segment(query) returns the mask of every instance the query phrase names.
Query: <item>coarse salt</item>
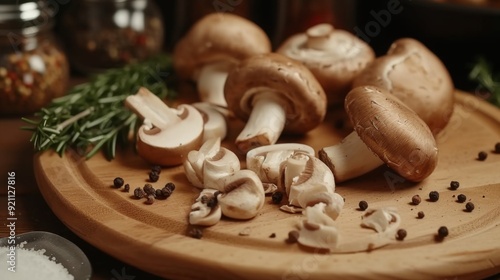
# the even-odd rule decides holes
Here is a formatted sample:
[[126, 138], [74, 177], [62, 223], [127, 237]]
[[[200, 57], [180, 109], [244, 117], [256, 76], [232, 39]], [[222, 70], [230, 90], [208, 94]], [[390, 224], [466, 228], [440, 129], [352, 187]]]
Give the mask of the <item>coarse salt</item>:
[[58, 263], [54, 257], [50, 257], [44, 254], [46, 250], [42, 249], [39, 250], [23, 248], [23, 244], [16, 247], [15, 254], [16, 258], [15, 271], [9, 270], [9, 256], [6, 254], [10, 253], [9, 247], [0, 247], [0, 279], [19, 280], [30, 280], [34, 279], [41, 280], [73, 280], [74, 278], [62, 264]]

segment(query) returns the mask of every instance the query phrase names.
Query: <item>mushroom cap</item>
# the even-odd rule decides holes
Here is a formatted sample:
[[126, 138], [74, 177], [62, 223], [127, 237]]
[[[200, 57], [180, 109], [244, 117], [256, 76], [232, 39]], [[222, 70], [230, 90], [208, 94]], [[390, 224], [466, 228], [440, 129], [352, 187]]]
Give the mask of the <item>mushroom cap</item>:
[[277, 53], [267, 53], [250, 57], [242, 61], [229, 72], [224, 88], [224, 92], [228, 107], [237, 117], [243, 120], [247, 120], [252, 110], [254, 97], [259, 94], [269, 94], [271, 99], [279, 98], [286, 112], [286, 121], [283, 132], [292, 133], [304, 133], [318, 126], [324, 119], [327, 109], [326, 96], [324, 90], [309, 69], [299, 62]]
[[236, 62], [255, 54], [266, 53], [271, 51], [271, 43], [267, 35], [259, 26], [243, 17], [227, 13], [211, 13], [198, 20], [175, 46], [173, 52], [173, 65], [177, 75], [182, 78], [191, 79], [198, 68], [205, 64], [216, 61], [227, 60]]
[[438, 148], [432, 133], [423, 120], [419, 118], [417, 114], [396, 97], [386, 90], [372, 86], [363, 86], [352, 89], [346, 97], [345, 109], [350, 118], [356, 132], [369, 149], [397, 173], [408, 180], [416, 182], [421, 181], [429, 176], [435, 169], [438, 159]]
[[136, 146], [138, 154], [148, 162], [164, 166], [172, 166], [182, 164], [190, 151], [199, 149], [203, 143], [203, 128], [204, 122], [202, 117], [198, 110], [192, 106], [187, 104], [183, 104], [178, 106], [178, 115], [181, 121], [162, 130], [158, 128], [148, 129], [145, 124], [138, 129]]
[[353, 82], [352, 88], [367, 85], [371, 85], [386, 89], [397, 97], [418, 114], [428, 125], [435, 135], [445, 127], [449, 121], [453, 112], [454, 104], [454, 84], [448, 71], [440, 59], [423, 44], [415, 39], [409, 38], [403, 38], [393, 42], [386, 55], [377, 58], [358, 75]]
[[[329, 24], [319, 24], [310, 28], [304, 33], [293, 35], [283, 42], [276, 52], [299, 61], [309, 68], [318, 80], [324, 89], [327, 95], [329, 104], [342, 104], [345, 96], [351, 88], [352, 82], [357, 75], [371, 62], [375, 59], [375, 54], [372, 48], [366, 43], [353, 34], [347, 31], [339, 29], [335, 29]], [[316, 47], [310, 47], [308, 41], [324, 35], [320, 46]]]

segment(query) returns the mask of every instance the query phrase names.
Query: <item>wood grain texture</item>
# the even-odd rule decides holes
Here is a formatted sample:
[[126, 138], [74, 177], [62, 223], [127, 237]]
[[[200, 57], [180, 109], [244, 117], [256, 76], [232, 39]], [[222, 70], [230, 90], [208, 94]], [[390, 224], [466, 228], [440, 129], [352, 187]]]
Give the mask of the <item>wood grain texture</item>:
[[[492, 152], [495, 144], [500, 141], [500, 110], [468, 94], [457, 92], [457, 102], [451, 122], [438, 138], [440, 154], [437, 168], [429, 178], [418, 184], [401, 181], [390, 169], [381, 167], [362, 177], [337, 185], [337, 190], [346, 200], [346, 205], [337, 221], [343, 242], [354, 242], [374, 233], [360, 227], [362, 212], [357, 209], [359, 200], [366, 200], [371, 208], [390, 206], [396, 207], [402, 218], [401, 227], [408, 231], [407, 238], [371, 252], [340, 254], [328, 254], [284, 242], [300, 216], [281, 212], [267, 196], [265, 206], [257, 217], [248, 221], [238, 221], [225, 218], [215, 226], [204, 229], [201, 240], [186, 236], [188, 228], [187, 219], [190, 207], [199, 191], [188, 183], [181, 166], [163, 170], [155, 187], [161, 187], [170, 180], [178, 186], [168, 200], [158, 200], [151, 206], [133, 198], [131, 194], [112, 187], [112, 180], [119, 175], [133, 188], [145, 185], [151, 166], [138, 157], [131, 148], [123, 149], [113, 161], [108, 161], [100, 154], [87, 161], [70, 151], [61, 157], [51, 152], [36, 154], [34, 162], [35, 173], [40, 190], [54, 213], [73, 231], [85, 240], [116, 258], [154, 274], [173, 279], [315, 279], [351, 278], [356, 279], [420, 279], [445, 278], [476, 279], [500, 272], [500, 155]], [[322, 125], [303, 137], [285, 137], [279, 142], [300, 142], [308, 144], [317, 150], [325, 146], [334, 144], [350, 131], [348, 127], [342, 130], [335, 129], [334, 124], [341, 113], [331, 111]], [[243, 124], [233, 119], [225, 145], [230, 148]], [[465, 204], [456, 202], [456, 195], [464, 193], [476, 206], [473, 212], [464, 212]], [[448, 237], [438, 243], [434, 238], [439, 226], [447, 226], [450, 232]], [[440, 192], [440, 199], [436, 202], [426, 201], [429, 191]], [[411, 204], [411, 197], [418, 193], [424, 200], [417, 206]], [[480, 150], [488, 151], [488, 158], [484, 161], [475, 160]], [[451, 180], [460, 181], [460, 188], [454, 192], [448, 188]], [[417, 211], [425, 211], [424, 219], [417, 219]], [[248, 236], [239, 236], [242, 231], [250, 232]]]

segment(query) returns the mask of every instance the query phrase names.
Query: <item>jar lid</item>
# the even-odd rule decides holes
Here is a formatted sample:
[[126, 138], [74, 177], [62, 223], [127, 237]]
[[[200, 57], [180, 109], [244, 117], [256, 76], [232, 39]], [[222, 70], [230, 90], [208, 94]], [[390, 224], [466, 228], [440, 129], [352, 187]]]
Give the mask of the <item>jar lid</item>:
[[49, 5], [47, 1], [37, 0], [3, 0], [0, 4], [0, 34], [3, 34], [13, 32], [20, 33], [24, 35], [31, 35], [36, 33], [43, 29], [51, 28], [53, 24], [53, 11], [49, 9]]

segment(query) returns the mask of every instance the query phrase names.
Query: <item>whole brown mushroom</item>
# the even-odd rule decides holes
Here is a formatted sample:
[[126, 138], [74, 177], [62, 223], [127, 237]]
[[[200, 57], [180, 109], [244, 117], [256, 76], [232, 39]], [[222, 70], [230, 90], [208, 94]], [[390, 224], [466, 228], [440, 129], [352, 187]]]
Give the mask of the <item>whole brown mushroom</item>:
[[430, 128], [435, 136], [446, 126], [450, 119], [453, 112], [454, 104], [454, 85], [448, 71], [439, 58], [420, 42], [411, 38], [403, 38], [394, 42], [387, 52], [387, 54], [377, 58], [368, 66], [354, 79], [353, 88], [359, 86], [372, 85], [386, 90], [397, 97], [418, 114]]
[[271, 43], [267, 35], [259, 26], [243, 17], [231, 14], [211, 13], [198, 20], [175, 46], [173, 53], [173, 63], [176, 74], [179, 78], [196, 81], [199, 95], [201, 101], [225, 107], [226, 103], [223, 91], [224, 84], [229, 69], [241, 60], [257, 54], [271, 52]]
[[416, 182], [424, 180], [433, 172], [437, 164], [438, 152], [436, 141], [429, 128], [417, 114], [393, 95], [386, 90], [372, 86], [363, 86], [352, 89], [346, 97], [345, 109], [354, 127], [354, 131], [344, 138], [340, 143], [327, 147], [322, 148], [318, 153], [319, 158], [328, 165], [333, 172], [337, 183], [345, 181], [362, 175], [384, 164], [384, 163], [405, 179]]
[[254, 56], [244, 60], [230, 71], [224, 88], [224, 92], [228, 105], [228, 109], [241, 119], [246, 121], [246, 125], [237, 137], [236, 144], [239, 149], [244, 152], [259, 146], [274, 144], [283, 132], [298, 134], [306, 133], [319, 125], [323, 120], [326, 114], [326, 95], [318, 81], [310, 71], [302, 64], [285, 56], [275, 53], [270, 53]]
[[289, 38], [275, 51], [301, 62], [311, 70], [322, 86], [327, 94], [328, 104], [343, 104], [345, 96], [351, 88], [352, 82], [357, 75], [371, 62], [375, 59], [375, 53], [369, 45], [350, 32], [340, 29], [336, 29], [330, 24], [323, 23], [311, 27], [304, 32], [294, 35]]

